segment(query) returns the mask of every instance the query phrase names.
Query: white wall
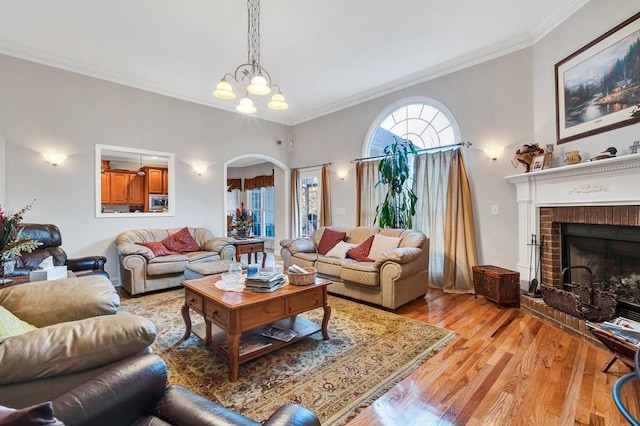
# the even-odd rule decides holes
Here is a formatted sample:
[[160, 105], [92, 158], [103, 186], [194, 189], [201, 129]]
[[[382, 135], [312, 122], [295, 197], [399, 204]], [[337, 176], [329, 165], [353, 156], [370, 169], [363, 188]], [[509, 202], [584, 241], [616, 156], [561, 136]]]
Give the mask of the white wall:
[[[514, 188], [502, 178], [517, 171], [509, 164], [516, 147], [531, 141], [533, 136], [532, 116], [531, 49], [521, 51], [445, 76], [382, 97], [294, 127], [293, 132], [294, 142], [297, 149], [293, 152], [292, 167], [304, 166], [313, 159], [313, 163], [332, 162], [332, 196], [333, 224], [351, 226], [355, 225], [355, 175], [352, 160], [361, 156], [366, 134], [378, 114], [390, 105], [402, 99], [418, 96], [430, 97], [445, 105], [454, 115], [460, 127], [462, 141], [472, 141], [473, 148], [464, 150], [473, 194], [479, 257], [481, 263], [497, 262], [504, 267], [515, 267], [517, 255], [514, 249], [518, 237], [508, 229], [517, 229], [517, 213]], [[507, 147], [501, 158], [492, 162], [481, 150], [492, 145]], [[349, 168], [349, 174], [345, 181], [340, 180], [334, 172], [342, 168]], [[492, 204], [499, 205], [500, 214], [496, 216], [489, 213]], [[346, 208], [346, 216], [335, 215], [336, 208]]]
[[[0, 55], [0, 133], [5, 139], [6, 170], [1, 170], [6, 179], [3, 207], [16, 211], [36, 198], [33, 208], [26, 216], [27, 222], [54, 223], [60, 227], [63, 239], [63, 247], [71, 257], [90, 255], [106, 255], [108, 260], [106, 268], [115, 283], [119, 277], [114, 239], [119, 232], [130, 229], [199, 226], [209, 228], [216, 235], [226, 235], [223, 197], [224, 161], [245, 153], [254, 153], [269, 156], [287, 165], [292, 148], [287, 145], [277, 145], [276, 140], [288, 140], [291, 134], [288, 127], [143, 91], [6, 56]], [[176, 217], [128, 218], [96, 218], [94, 210], [94, 148], [97, 143], [176, 153]], [[69, 155], [65, 162], [55, 167], [45, 163], [41, 151], [59, 151]], [[199, 177], [190, 166], [195, 161], [206, 162], [211, 167]]]
[[[534, 124], [536, 140], [546, 143], [554, 142], [556, 133], [554, 65], [595, 39], [640, 11], [640, 5], [636, 2], [624, 0], [608, 0], [606, 1], [591, 1], [535, 45], [533, 49]], [[562, 144], [556, 147], [554, 165], [561, 165], [562, 153], [572, 150], [580, 150], [583, 161], [595, 156], [610, 146], [618, 148], [618, 155], [628, 154], [628, 147], [636, 140], [640, 139], [638, 124], [629, 126]]]

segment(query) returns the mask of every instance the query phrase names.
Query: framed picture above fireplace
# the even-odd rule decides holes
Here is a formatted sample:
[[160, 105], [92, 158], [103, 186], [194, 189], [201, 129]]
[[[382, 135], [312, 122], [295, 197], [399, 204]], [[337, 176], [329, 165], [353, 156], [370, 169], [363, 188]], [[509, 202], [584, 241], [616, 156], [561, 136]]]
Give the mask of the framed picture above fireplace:
[[640, 117], [632, 117], [631, 113], [640, 100], [640, 13], [638, 13], [575, 52], [555, 65], [557, 143], [559, 144], [632, 124], [640, 121]]

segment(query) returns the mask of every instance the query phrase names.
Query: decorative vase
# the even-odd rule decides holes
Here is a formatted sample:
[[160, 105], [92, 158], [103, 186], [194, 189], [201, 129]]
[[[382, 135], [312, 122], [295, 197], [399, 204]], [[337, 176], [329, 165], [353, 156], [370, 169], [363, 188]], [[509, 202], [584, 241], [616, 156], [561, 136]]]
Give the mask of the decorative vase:
[[563, 159], [565, 165], [571, 165], [579, 163], [583, 160], [582, 159], [580, 155], [578, 150], [572, 150], [574, 151], [569, 151], [564, 154]]
[[238, 237], [243, 238], [248, 238], [250, 231], [249, 227], [244, 229], [238, 229], [237, 234]]

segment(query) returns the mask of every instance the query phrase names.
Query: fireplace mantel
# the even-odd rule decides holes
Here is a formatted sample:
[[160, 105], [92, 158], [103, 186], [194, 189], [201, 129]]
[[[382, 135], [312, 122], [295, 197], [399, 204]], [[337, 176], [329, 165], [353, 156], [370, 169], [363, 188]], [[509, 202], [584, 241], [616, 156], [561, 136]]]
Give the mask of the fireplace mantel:
[[530, 244], [532, 234], [540, 235], [539, 228], [539, 207], [570, 206], [607, 206], [640, 205], [640, 154], [632, 154], [624, 156], [539, 171], [509, 176], [504, 178], [516, 186], [516, 200], [518, 204], [518, 261], [517, 268], [521, 277], [521, 288], [527, 289], [532, 257]]

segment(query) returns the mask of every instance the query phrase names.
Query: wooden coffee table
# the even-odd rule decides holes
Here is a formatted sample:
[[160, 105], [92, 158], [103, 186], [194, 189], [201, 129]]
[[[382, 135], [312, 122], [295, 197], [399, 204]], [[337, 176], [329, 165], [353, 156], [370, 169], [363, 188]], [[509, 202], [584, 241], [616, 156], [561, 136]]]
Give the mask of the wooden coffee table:
[[[325, 340], [329, 338], [327, 328], [331, 312], [327, 297], [327, 286], [332, 282], [325, 279], [316, 279], [315, 284], [304, 286], [286, 285], [271, 293], [243, 292], [228, 292], [217, 289], [214, 283], [220, 279], [220, 275], [212, 275], [203, 278], [181, 282], [185, 289], [185, 303], [181, 310], [185, 325], [185, 334], [179, 343], [188, 338], [192, 332], [204, 340], [205, 344], [229, 362], [230, 368], [229, 381], [237, 381], [239, 377], [239, 365], [243, 363], [291, 344], [319, 331]], [[264, 337], [260, 334], [272, 325], [294, 330], [298, 335], [288, 342]], [[324, 308], [324, 313], [321, 325], [296, 315], [317, 308]], [[259, 341], [267, 341], [269, 345], [240, 355], [240, 343]], [[191, 327], [190, 309], [203, 316], [205, 323]]]

